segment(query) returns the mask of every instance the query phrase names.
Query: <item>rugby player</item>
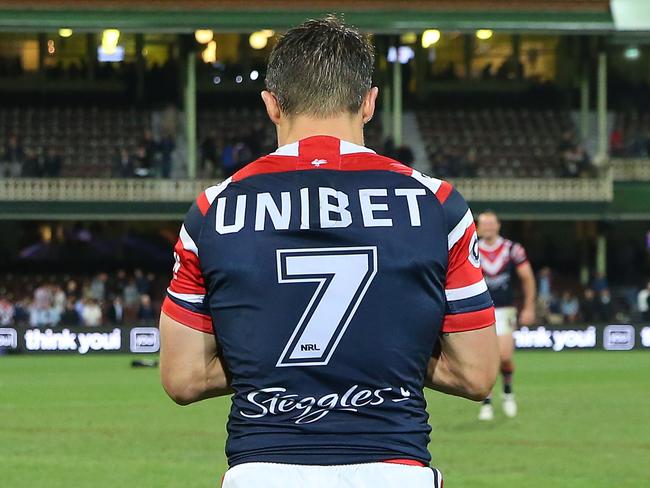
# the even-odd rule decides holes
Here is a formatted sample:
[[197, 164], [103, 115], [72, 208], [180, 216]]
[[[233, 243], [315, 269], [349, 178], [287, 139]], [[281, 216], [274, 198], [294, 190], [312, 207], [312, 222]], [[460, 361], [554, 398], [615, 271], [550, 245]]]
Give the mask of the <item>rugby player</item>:
[[492, 303], [480, 267], [477, 237], [473, 217], [461, 195], [446, 182], [426, 176], [363, 146], [363, 127], [373, 116], [378, 90], [372, 87], [373, 48], [361, 33], [330, 17], [312, 20], [288, 31], [278, 42], [270, 56], [262, 98], [269, 117], [276, 127], [279, 148], [202, 193], [186, 215], [175, 250], [175, 267], [161, 315], [161, 373], [164, 389], [180, 405], [232, 393], [226, 450], [229, 466], [222, 485], [227, 488], [258, 487], [304, 488], [318, 486], [439, 488], [443, 482], [439, 471], [429, 467], [429, 426], [423, 387], [480, 401], [488, 395], [498, 375], [498, 356]]
[[[511, 418], [517, 416], [517, 405], [513, 391], [514, 362], [513, 357], [515, 347], [513, 333], [518, 324], [524, 326], [534, 325], [535, 316], [536, 284], [533, 271], [523, 246], [500, 236], [500, 221], [493, 211], [485, 211], [478, 216], [479, 247], [483, 272], [496, 309], [496, 329], [498, 340], [500, 359], [500, 370], [503, 380], [502, 408], [505, 415]], [[491, 394], [484, 401], [479, 411], [479, 420], [489, 421], [494, 419], [494, 413]], [[523, 304], [518, 318], [515, 304], [514, 285], [513, 280], [515, 273], [521, 283], [523, 294]]]

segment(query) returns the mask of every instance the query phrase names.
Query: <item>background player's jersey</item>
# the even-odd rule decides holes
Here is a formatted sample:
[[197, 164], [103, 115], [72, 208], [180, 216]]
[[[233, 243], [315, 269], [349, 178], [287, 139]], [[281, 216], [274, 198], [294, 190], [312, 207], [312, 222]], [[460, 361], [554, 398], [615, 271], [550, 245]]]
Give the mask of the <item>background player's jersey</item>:
[[499, 237], [494, 244], [490, 246], [482, 240], [479, 240], [479, 248], [481, 256], [481, 264], [487, 285], [495, 307], [509, 307], [514, 306], [514, 298], [513, 276], [517, 267], [528, 262], [525, 250], [521, 244]]
[[478, 329], [494, 323], [492, 303], [481, 272], [473, 217], [464, 200], [448, 183], [428, 177], [368, 149], [327, 136], [316, 136], [288, 145], [252, 163], [220, 185], [206, 189], [188, 213], [175, 248], [176, 265], [163, 310], [174, 319], [190, 327], [216, 335], [235, 390], [228, 425], [227, 455], [230, 465], [258, 461], [320, 465], [372, 462], [398, 458], [428, 462], [429, 428], [423, 389], [426, 368], [439, 333]]

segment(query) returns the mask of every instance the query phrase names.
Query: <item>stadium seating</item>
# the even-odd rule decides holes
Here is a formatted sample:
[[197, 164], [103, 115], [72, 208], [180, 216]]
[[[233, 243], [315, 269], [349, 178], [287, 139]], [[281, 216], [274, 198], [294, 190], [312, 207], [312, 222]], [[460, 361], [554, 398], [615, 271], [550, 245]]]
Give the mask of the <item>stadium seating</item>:
[[[151, 111], [132, 107], [124, 108], [68, 107], [44, 108], [24, 107], [0, 108], [0, 138], [16, 134], [26, 153], [52, 147], [60, 149], [63, 160], [61, 176], [76, 177], [99, 177], [110, 176], [112, 161], [116, 148], [126, 148], [130, 153], [134, 150], [146, 127], [150, 125]], [[0, 146], [4, 147], [6, 140], [0, 140]]]
[[[564, 132], [573, 128], [570, 113], [556, 110], [498, 109], [470, 110], [451, 109], [449, 110], [419, 111], [417, 115], [421, 133], [424, 140], [429, 158], [436, 170], [436, 165], [451, 155], [461, 164], [459, 174], [450, 176], [510, 177], [553, 177], [562, 175], [562, 160], [557, 150]], [[481, 163], [474, 168], [468, 168], [467, 157], [471, 152], [475, 153], [476, 160]]]
[[[548, 177], [563, 176], [563, 161], [558, 149], [563, 133], [574, 129], [569, 112], [556, 110], [498, 109], [470, 110], [456, 108], [428, 111], [417, 111], [417, 118], [424, 143], [435, 173], [444, 177], [472, 176], [483, 177]], [[26, 153], [33, 153], [43, 148], [54, 147], [60, 149], [63, 163], [60, 175], [68, 177], [110, 177], [116, 151], [123, 148], [132, 155], [141, 142], [144, 131], [151, 126], [153, 111], [146, 109], [127, 107], [106, 108], [69, 106], [44, 108], [26, 107], [0, 108], [0, 147], [4, 147], [9, 135], [16, 134]], [[221, 143], [254, 140], [257, 147], [252, 148], [250, 158], [272, 151], [276, 147], [275, 132], [262, 108], [204, 108], [199, 111], [197, 123], [199, 144], [213, 132]], [[621, 122], [625, 134], [645, 134], [650, 126], [650, 116], [625, 116]], [[383, 148], [380, 116], [366, 127], [366, 142], [368, 146], [381, 152]], [[451, 160], [458, 174], [447, 174], [439, 166], [441, 160]], [[473, 158], [481, 164], [472, 165]]]

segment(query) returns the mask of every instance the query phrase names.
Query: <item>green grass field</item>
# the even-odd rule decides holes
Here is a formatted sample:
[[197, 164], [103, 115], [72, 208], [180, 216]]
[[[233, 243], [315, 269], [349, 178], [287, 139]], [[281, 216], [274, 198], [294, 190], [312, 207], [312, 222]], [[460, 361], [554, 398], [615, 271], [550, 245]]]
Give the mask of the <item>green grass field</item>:
[[[157, 369], [130, 369], [130, 356], [99, 355], [86, 357], [22, 356], [0, 357], [0, 487], [111, 487], [215, 487], [226, 466], [223, 450], [228, 399], [211, 400], [189, 407], [178, 407], [168, 400], [159, 386]], [[520, 417], [508, 421], [501, 415], [491, 424], [481, 424], [476, 420], [477, 404], [431, 392], [428, 396], [433, 431], [430, 448], [435, 465], [445, 473], [445, 487], [650, 487], [650, 354], [643, 351], [623, 353], [601, 352], [519, 353], [515, 387], [520, 405]]]

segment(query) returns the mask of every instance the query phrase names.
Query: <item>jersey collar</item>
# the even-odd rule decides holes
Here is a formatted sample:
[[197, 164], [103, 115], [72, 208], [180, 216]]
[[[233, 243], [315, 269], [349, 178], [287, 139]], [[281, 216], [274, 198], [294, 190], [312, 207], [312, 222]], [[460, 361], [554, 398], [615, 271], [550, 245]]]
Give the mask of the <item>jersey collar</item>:
[[358, 153], [369, 153], [376, 154], [375, 151], [363, 146], [347, 141], [338, 139], [330, 136], [320, 135], [315, 135], [303, 139], [299, 141], [281, 146], [270, 155], [279, 156], [289, 156], [298, 157], [300, 152], [300, 147], [318, 145], [331, 146], [336, 141], [338, 141], [338, 154], [342, 155]]
[[481, 239], [479, 242], [480, 248], [488, 252], [494, 251], [499, 248], [502, 244], [504, 240], [501, 236], [499, 236], [492, 245], [488, 245], [485, 241]]

